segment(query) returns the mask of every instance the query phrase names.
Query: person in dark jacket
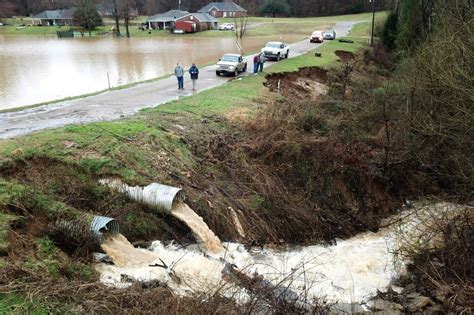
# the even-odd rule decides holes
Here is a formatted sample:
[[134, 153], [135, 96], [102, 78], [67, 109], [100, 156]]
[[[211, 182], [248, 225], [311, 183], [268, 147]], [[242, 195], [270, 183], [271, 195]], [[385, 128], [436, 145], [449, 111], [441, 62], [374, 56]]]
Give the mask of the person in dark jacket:
[[256, 54], [253, 59], [254, 66], [253, 70], [253, 74], [256, 75], [258, 74], [259, 66], [259, 56], [260, 55]]
[[193, 89], [195, 92], [196, 88], [196, 82], [198, 79], [199, 74], [199, 70], [195, 64], [194, 62], [189, 70], [190, 75], [192, 82]]

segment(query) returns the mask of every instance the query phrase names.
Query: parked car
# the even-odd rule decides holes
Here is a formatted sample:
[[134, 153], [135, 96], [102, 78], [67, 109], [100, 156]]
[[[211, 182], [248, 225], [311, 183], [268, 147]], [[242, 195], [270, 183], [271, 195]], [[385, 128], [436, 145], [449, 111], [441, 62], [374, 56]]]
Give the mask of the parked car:
[[335, 30], [326, 30], [323, 34], [325, 40], [332, 40], [336, 39], [336, 34]]
[[243, 55], [237, 54], [225, 54], [219, 61], [217, 64], [216, 75], [220, 76], [221, 75], [231, 74], [237, 77], [240, 72], [247, 72], [247, 59], [242, 56]]
[[232, 23], [222, 23], [224, 24], [220, 24], [218, 29], [221, 30], [226, 31], [231, 30], [231, 31], [235, 30], [235, 25]]
[[324, 36], [322, 31], [314, 31], [310, 37], [310, 42], [313, 43], [322, 43], [324, 40]]
[[288, 58], [290, 46], [282, 42], [268, 42], [265, 47], [260, 51], [264, 53], [266, 59], [275, 59], [278, 61], [283, 58]]

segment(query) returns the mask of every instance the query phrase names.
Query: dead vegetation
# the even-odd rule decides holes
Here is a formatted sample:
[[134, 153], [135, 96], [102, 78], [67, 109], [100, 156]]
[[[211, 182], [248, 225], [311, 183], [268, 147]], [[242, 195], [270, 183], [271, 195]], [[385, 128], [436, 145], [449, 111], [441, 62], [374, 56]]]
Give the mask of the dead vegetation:
[[426, 247], [412, 247], [413, 251], [407, 250], [402, 253], [410, 256], [413, 262], [410, 266], [410, 272], [414, 277], [414, 281], [419, 291], [422, 292], [444, 306], [447, 311], [451, 311], [461, 314], [470, 314], [474, 312], [474, 272], [472, 267], [474, 263], [474, 218], [472, 208], [467, 208], [466, 210], [454, 216], [439, 220], [432, 227], [429, 233], [434, 233], [440, 240], [442, 245], [434, 248]]

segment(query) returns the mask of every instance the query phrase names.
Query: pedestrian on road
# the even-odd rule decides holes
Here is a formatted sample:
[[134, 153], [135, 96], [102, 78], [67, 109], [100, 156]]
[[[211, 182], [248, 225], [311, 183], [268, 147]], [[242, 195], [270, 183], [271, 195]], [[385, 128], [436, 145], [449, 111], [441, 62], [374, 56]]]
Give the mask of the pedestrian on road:
[[263, 72], [264, 64], [266, 60], [265, 54], [262, 51], [259, 56], [259, 71], [262, 72]]
[[253, 67], [253, 74], [256, 75], [258, 74], [259, 66], [259, 54], [256, 54], [253, 59], [254, 66]]
[[190, 76], [192, 81], [193, 91], [197, 90], [196, 89], [196, 81], [198, 80], [199, 70], [195, 64], [194, 62], [189, 70]]
[[182, 66], [178, 63], [175, 69], [175, 76], [177, 77], [178, 83], [178, 89], [184, 89], [184, 70]]

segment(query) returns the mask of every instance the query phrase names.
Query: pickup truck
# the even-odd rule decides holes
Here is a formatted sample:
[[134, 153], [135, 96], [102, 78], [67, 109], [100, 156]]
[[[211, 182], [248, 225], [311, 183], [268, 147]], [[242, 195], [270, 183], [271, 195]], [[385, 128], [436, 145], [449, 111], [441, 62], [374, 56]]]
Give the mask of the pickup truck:
[[283, 58], [288, 58], [290, 46], [282, 42], [270, 42], [266, 44], [266, 46], [260, 51], [262, 51], [267, 59], [275, 59], [278, 61]]
[[228, 74], [231, 74], [237, 77], [240, 72], [247, 72], [247, 59], [242, 56], [243, 55], [237, 54], [225, 54], [219, 61], [217, 64], [216, 73], [217, 76]]

